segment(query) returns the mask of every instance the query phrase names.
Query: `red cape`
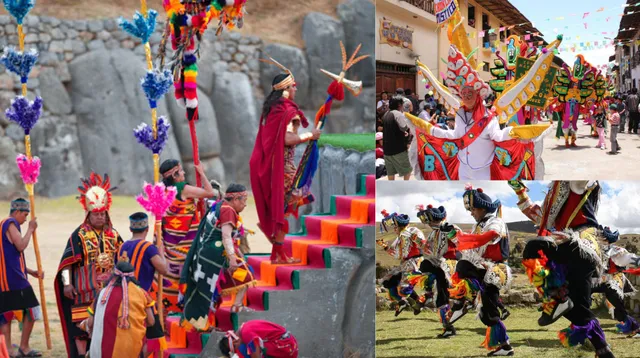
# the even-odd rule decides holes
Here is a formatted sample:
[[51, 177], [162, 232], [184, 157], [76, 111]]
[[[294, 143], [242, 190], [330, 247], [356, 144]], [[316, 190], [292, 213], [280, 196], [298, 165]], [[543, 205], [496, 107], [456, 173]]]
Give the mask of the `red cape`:
[[286, 224], [284, 212], [285, 208], [284, 199], [285, 192], [284, 183], [284, 160], [285, 138], [287, 127], [291, 121], [296, 115], [300, 116], [302, 126], [306, 128], [308, 124], [306, 117], [294, 102], [286, 98], [282, 98], [274, 104], [266, 118], [261, 117], [259, 129], [250, 161], [250, 180], [259, 220], [259, 227], [268, 238], [272, 239], [279, 230], [286, 231]]

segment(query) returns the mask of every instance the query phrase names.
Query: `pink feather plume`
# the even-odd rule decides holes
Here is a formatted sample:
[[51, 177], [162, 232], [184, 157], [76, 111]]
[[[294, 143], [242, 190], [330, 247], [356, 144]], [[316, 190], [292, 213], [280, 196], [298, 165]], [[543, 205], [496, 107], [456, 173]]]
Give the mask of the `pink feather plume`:
[[175, 187], [166, 188], [163, 183], [151, 184], [145, 182], [143, 189], [143, 194], [136, 197], [136, 199], [141, 206], [147, 211], [152, 213], [157, 219], [162, 218], [165, 214], [167, 210], [174, 200], [177, 194], [177, 191]]
[[29, 159], [23, 154], [19, 154], [16, 159], [16, 162], [21, 174], [22, 179], [25, 184], [33, 184], [37, 183], [37, 180], [40, 173], [41, 163], [40, 159], [37, 157], [33, 157]]
[[425, 210], [424, 209], [424, 205], [420, 204], [421, 205], [416, 205], [415, 209], [419, 211]]
[[465, 191], [473, 190], [473, 185], [470, 183], [466, 183], [465, 186]]

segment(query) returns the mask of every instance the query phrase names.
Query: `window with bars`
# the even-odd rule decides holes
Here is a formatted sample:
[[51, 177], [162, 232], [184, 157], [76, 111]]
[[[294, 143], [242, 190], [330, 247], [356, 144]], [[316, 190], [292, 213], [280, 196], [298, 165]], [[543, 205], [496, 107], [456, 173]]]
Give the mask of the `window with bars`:
[[468, 26], [475, 28], [475, 8], [473, 5], [469, 4], [468, 7]]
[[376, 64], [376, 70], [380, 72], [396, 73], [400, 73], [411, 74], [415, 73], [415, 66], [411, 65], [399, 64], [385, 62], [377, 61]]

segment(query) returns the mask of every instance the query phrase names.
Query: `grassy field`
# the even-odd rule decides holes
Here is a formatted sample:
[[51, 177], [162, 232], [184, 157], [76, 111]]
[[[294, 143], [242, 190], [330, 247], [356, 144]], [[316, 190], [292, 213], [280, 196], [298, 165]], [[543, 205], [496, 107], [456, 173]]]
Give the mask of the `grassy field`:
[[[376, 312], [376, 357], [404, 357], [408, 358], [453, 357], [485, 357], [488, 351], [479, 345], [484, 341], [486, 328], [480, 321], [475, 319], [475, 312], [470, 312], [456, 324], [457, 336], [444, 340], [435, 338], [442, 330], [437, 313], [425, 311], [415, 317], [411, 311], [406, 311], [396, 318], [393, 311]], [[516, 357], [547, 358], [563, 358], [594, 357], [594, 351], [584, 347], [564, 348], [557, 338], [557, 332], [570, 324], [567, 320], [561, 319], [552, 325], [545, 327], [539, 327], [536, 322], [540, 314], [535, 307], [509, 307], [511, 315], [505, 322], [510, 340], [516, 351]], [[624, 335], [615, 334], [615, 322], [605, 310], [597, 310], [599, 320], [616, 357], [640, 357], [640, 340], [627, 339]], [[377, 246], [376, 251], [376, 264], [385, 268], [396, 266], [400, 263]], [[536, 235], [511, 231], [511, 245], [512, 250], [518, 241], [524, 242]], [[513, 288], [530, 288], [528, 280], [525, 274], [514, 274]], [[388, 241], [395, 238], [395, 234], [383, 234], [377, 233], [376, 237]], [[626, 235], [624, 242], [635, 244], [636, 235]], [[426, 235], [431, 230], [420, 224], [416, 224]], [[468, 230], [470, 225], [460, 225], [463, 230]]]
[[375, 135], [372, 133], [367, 133], [363, 134], [323, 134], [318, 141], [319, 146], [329, 145], [336, 147], [347, 149], [350, 149], [361, 152], [375, 150]]
[[[53, 347], [52, 351], [46, 351], [43, 322], [37, 322], [32, 334], [31, 341], [32, 348], [43, 351], [45, 357], [66, 357], [66, 352], [56, 302], [53, 283], [60, 259], [69, 236], [83, 220], [83, 209], [73, 195], [56, 199], [36, 198], [36, 213], [38, 221], [37, 233], [43, 268], [45, 273], [44, 286]], [[137, 211], [143, 211], [133, 197], [114, 196], [110, 214], [115, 228], [125, 240], [130, 239], [128, 216]], [[249, 236], [249, 240], [252, 252], [256, 253], [270, 251], [271, 246], [256, 226], [258, 220], [253, 197], [249, 195], [248, 205], [241, 214], [246, 227], [257, 231], [257, 235]], [[35, 269], [37, 267], [32, 242], [25, 252], [27, 267]], [[9, 212], [9, 202], [0, 200], [0, 217], [4, 218]], [[18, 325], [14, 322], [12, 330], [12, 340], [14, 344], [19, 342], [20, 333], [18, 329]], [[40, 302], [39, 284], [37, 280], [29, 276], [30, 281]], [[26, 230], [26, 223], [21, 229]], [[149, 235], [148, 240], [153, 239]]]
[[[441, 326], [437, 314], [430, 311], [424, 311], [416, 317], [412, 312], [405, 311], [396, 319], [392, 311], [376, 313], [376, 358], [390, 357], [421, 358], [440, 357], [485, 357], [488, 351], [479, 345], [484, 341], [486, 327], [477, 319], [472, 311], [456, 323], [457, 336], [447, 339], [436, 339], [437, 334], [441, 333]], [[539, 314], [535, 308], [510, 308], [511, 315], [505, 322], [510, 340], [515, 349], [515, 356], [521, 358], [563, 358], [594, 357], [594, 351], [584, 347], [564, 348], [557, 338], [557, 332], [570, 324], [567, 320], [561, 319], [552, 325], [544, 327], [536, 326]], [[630, 339], [615, 333], [615, 321], [600, 311], [599, 320], [616, 357], [638, 357], [640, 350], [640, 339]]]

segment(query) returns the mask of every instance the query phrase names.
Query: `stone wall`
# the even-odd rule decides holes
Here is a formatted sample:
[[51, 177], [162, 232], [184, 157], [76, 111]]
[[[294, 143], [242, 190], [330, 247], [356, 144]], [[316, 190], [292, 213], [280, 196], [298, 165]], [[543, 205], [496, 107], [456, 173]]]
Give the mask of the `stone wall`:
[[[40, 53], [38, 64], [30, 74], [28, 98], [41, 95], [44, 101], [44, 112], [31, 134], [33, 152], [44, 161], [39, 182], [36, 188], [38, 195], [53, 197], [74, 194], [80, 178], [90, 172], [109, 173], [120, 194], [139, 193], [140, 179], [152, 179], [151, 156], [133, 137], [132, 130], [142, 122], [150, 123], [150, 112], [138, 81], [145, 74], [144, 49], [140, 41], [119, 30], [116, 19], [92, 20], [63, 20], [42, 16], [28, 16], [24, 21], [26, 49], [37, 48]], [[245, 36], [232, 32], [216, 37], [210, 29], [201, 43], [198, 75], [200, 120], [197, 125], [201, 158], [208, 176], [225, 184], [236, 182], [248, 185], [248, 161], [256, 134], [263, 100], [278, 69], [259, 61], [265, 52], [293, 70], [299, 88], [296, 100], [311, 119], [324, 100], [329, 79], [318, 70], [323, 68], [336, 73], [341, 72], [339, 41], [343, 41], [349, 54], [362, 42], [362, 52], [372, 57], [356, 65], [348, 74], [347, 78], [364, 81], [365, 89], [357, 99], [348, 92], [344, 103], [335, 103], [324, 132], [372, 132], [375, 115], [373, 106], [375, 95], [374, 37], [365, 28], [373, 29], [374, 5], [370, 0], [349, 0], [338, 6], [339, 20], [317, 13], [308, 13], [300, 28], [307, 48], [301, 49], [281, 44], [265, 44], [258, 36]], [[17, 153], [24, 153], [23, 131], [0, 115], [0, 200], [24, 194], [15, 159]], [[168, 145], [160, 159], [177, 158], [182, 160], [189, 175], [193, 174], [191, 141], [184, 111], [177, 106], [171, 91], [158, 105], [158, 113], [167, 117], [172, 124]], [[0, 110], [8, 108], [13, 97], [19, 93], [20, 83], [13, 74], [1, 73], [0, 78]], [[14, 19], [0, 15], [0, 46], [16, 45], [18, 41]], [[158, 52], [164, 25], [160, 22], [150, 40], [154, 57]], [[166, 60], [170, 60], [171, 50], [169, 45]]]
[[[299, 215], [307, 215], [317, 213], [326, 213], [330, 211], [331, 199], [332, 195], [357, 195], [358, 178], [360, 174], [373, 174], [375, 165], [375, 151], [359, 152], [350, 149], [336, 148], [330, 146], [320, 147], [320, 157], [319, 166], [312, 184], [312, 192], [315, 197], [315, 202], [300, 208]], [[301, 229], [300, 220], [293, 218], [288, 218], [290, 232], [296, 232]], [[296, 151], [295, 161], [298, 162], [304, 151], [304, 146], [299, 146]]]
[[[363, 227], [363, 248], [345, 248], [335, 247], [329, 248], [330, 252], [332, 268], [316, 270], [300, 270], [300, 289], [275, 291], [269, 293], [269, 310], [257, 312], [239, 312], [238, 317], [239, 325], [249, 320], [262, 319], [282, 325], [296, 337], [299, 348], [299, 358], [322, 357], [358, 357], [367, 358], [375, 356], [375, 286], [373, 278], [375, 273], [374, 226]], [[222, 355], [217, 346], [224, 333], [214, 331], [199, 357], [204, 358], [214, 358]]]

